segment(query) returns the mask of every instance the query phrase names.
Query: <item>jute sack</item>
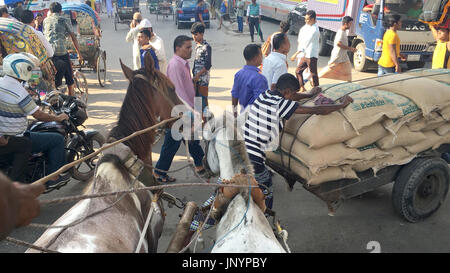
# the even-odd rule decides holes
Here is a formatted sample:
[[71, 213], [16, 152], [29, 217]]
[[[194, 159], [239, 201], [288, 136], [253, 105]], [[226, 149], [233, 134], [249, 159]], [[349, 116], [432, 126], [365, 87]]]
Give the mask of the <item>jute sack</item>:
[[[342, 112], [344, 116], [354, 128], [357, 132], [363, 128], [379, 122], [385, 117], [392, 119], [398, 119], [406, 116], [410, 117], [416, 115], [421, 109], [410, 99], [404, 96], [399, 95], [392, 92], [367, 87], [367, 86], [355, 83], [344, 83], [346, 84], [326, 85], [322, 87], [323, 93], [325, 96], [335, 101], [344, 96], [349, 95], [353, 98], [354, 102], [345, 108]], [[313, 102], [307, 102], [304, 106], [311, 106]]]
[[413, 76], [425, 76], [429, 79], [432, 79], [443, 83], [450, 84], [450, 69], [419, 69], [417, 70], [411, 70], [402, 74], [407, 74]]
[[449, 133], [450, 131], [450, 123], [447, 123], [443, 125], [438, 128], [435, 129], [435, 131], [438, 135], [443, 136]]
[[[414, 78], [414, 76], [401, 74], [396, 74], [374, 79], [370, 79], [359, 81], [360, 84], [364, 86], [369, 86], [378, 89], [392, 92], [410, 99], [421, 109], [424, 116], [428, 116], [433, 111], [437, 109], [441, 109], [449, 105], [450, 105], [450, 86], [435, 80], [427, 78]], [[402, 79], [402, 81], [396, 81]]]
[[425, 131], [432, 130], [446, 123], [445, 119], [439, 114], [436, 112], [432, 112], [427, 118], [421, 117], [420, 116], [414, 119], [407, 123], [408, 128], [412, 131], [414, 132], [421, 131]]
[[297, 139], [304, 143], [309, 145], [310, 148], [321, 148], [328, 145], [344, 142], [358, 135], [350, 123], [342, 116], [342, 114], [336, 111], [327, 115], [312, 115], [303, 125], [297, 135]]
[[290, 118], [290, 119], [285, 121], [284, 128], [285, 132], [294, 135], [297, 133], [298, 127], [306, 121], [306, 119], [308, 119], [312, 117], [311, 115], [307, 114], [293, 114]]
[[432, 131], [426, 131], [422, 133], [425, 135], [426, 139], [412, 145], [406, 146], [404, 147], [412, 154], [417, 154], [421, 152], [425, 151], [431, 148], [434, 149], [438, 148], [441, 144], [445, 143], [449, 143], [450, 135], [450, 134], [447, 134], [443, 136], [438, 135], [434, 130], [430, 130]]
[[389, 150], [383, 151], [389, 154], [382, 158], [377, 159], [369, 161], [362, 162], [354, 164], [352, 167], [356, 172], [362, 172], [370, 169], [374, 169], [373, 170], [375, 174], [381, 169], [388, 166], [395, 165], [403, 165], [409, 163], [415, 156], [408, 152], [405, 148], [401, 147], [396, 147]]
[[382, 149], [386, 150], [399, 146], [406, 146], [415, 144], [423, 140], [425, 140], [425, 135], [421, 132], [413, 132], [409, 130], [407, 126], [404, 126], [400, 128], [396, 135], [390, 134], [382, 138], [376, 142], [377, 146]]
[[439, 111], [439, 112], [443, 118], [447, 121], [450, 121], [450, 106], [448, 107], [446, 107]]
[[[307, 166], [313, 174], [317, 174], [319, 171], [331, 166], [337, 166], [354, 163], [355, 161], [364, 159], [360, 151], [356, 149], [347, 147], [342, 143], [329, 145], [318, 149], [308, 148], [307, 145], [299, 141], [289, 134], [284, 134], [281, 141], [281, 147], [283, 151], [288, 153], [300, 160], [303, 164]], [[291, 144], [294, 140], [294, 145]], [[292, 149], [290, 152], [291, 146], [292, 145]]]
[[384, 151], [378, 148], [377, 145], [373, 144], [371, 144], [366, 146], [358, 148], [362, 156], [362, 160], [365, 161], [369, 161], [387, 157], [390, 154], [386, 151]]
[[[330, 167], [321, 171], [315, 175], [310, 172], [308, 168], [304, 165], [297, 159], [295, 157], [291, 157], [290, 163], [290, 167], [286, 166], [289, 170], [306, 180], [308, 185], [318, 185], [324, 182], [332, 181], [342, 179], [357, 179], [358, 177], [349, 165], [337, 167]], [[272, 161], [276, 163], [281, 166], [282, 165], [281, 156], [282, 151], [278, 150], [273, 152], [267, 152], [266, 154], [267, 160]], [[286, 165], [289, 160], [289, 158], [287, 154], [283, 152], [283, 160]]]
[[359, 135], [345, 142], [345, 145], [351, 148], [358, 148], [366, 146], [375, 142], [385, 136], [389, 134], [389, 132], [380, 124], [382, 123], [376, 123], [374, 124], [361, 130]]
[[417, 119], [422, 118], [423, 120], [423, 116], [422, 113], [419, 108], [415, 105], [415, 107], [411, 107], [408, 109], [402, 109], [404, 114], [404, 116], [400, 118], [394, 119], [388, 119], [382, 122], [384, 128], [393, 134], [396, 134], [398, 131], [404, 124]]

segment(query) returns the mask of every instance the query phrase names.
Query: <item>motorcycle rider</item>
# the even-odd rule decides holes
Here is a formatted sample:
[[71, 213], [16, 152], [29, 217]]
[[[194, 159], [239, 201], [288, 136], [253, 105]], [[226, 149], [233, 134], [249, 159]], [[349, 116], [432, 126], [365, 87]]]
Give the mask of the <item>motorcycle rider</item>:
[[[22, 84], [30, 80], [35, 71], [39, 70], [39, 59], [28, 53], [14, 53], [6, 56], [3, 60], [3, 71], [5, 75], [0, 81], [0, 136], [4, 145], [0, 146], [0, 150], [6, 150], [11, 149], [9, 152], [15, 153], [13, 145], [17, 142], [17, 138], [28, 138], [31, 142], [31, 151], [34, 153], [44, 152], [49, 159], [48, 164], [47, 173], [53, 173], [65, 164], [64, 138], [61, 134], [46, 132], [31, 132], [27, 131], [27, 116], [32, 115], [36, 120], [47, 122], [54, 121], [61, 122], [68, 119], [67, 114], [52, 115], [41, 111]], [[70, 174], [61, 174], [46, 183], [47, 192], [66, 184], [70, 179]], [[27, 163], [28, 158], [22, 156], [19, 160], [15, 159], [13, 162], [13, 170], [23, 170]], [[10, 138], [16, 140], [11, 143], [7, 140]], [[19, 147], [16, 143], [15, 147]]]

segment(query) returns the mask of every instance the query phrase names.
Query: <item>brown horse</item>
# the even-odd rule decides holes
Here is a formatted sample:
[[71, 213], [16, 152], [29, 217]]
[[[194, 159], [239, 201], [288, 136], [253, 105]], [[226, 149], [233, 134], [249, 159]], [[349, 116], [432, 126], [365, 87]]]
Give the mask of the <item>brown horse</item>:
[[[79, 219], [85, 220], [71, 227], [49, 229], [34, 243], [39, 246], [62, 252], [156, 252], [158, 240], [161, 235], [164, 222], [164, 213], [161, 201], [155, 201], [155, 193], [144, 191], [139, 191], [135, 193], [80, 201], [54, 223], [54, 225], [68, 225]], [[122, 69], [125, 75], [130, 82], [119, 116], [117, 126], [112, 129], [109, 136], [109, 141], [123, 138], [136, 131], [144, 129], [155, 124], [158, 116], [162, 120], [169, 118], [173, 106], [181, 103], [175, 93], [174, 86], [165, 75], [154, 69], [152, 57], [148, 53], [145, 59], [145, 68], [133, 71], [121, 62]], [[119, 191], [133, 188], [143, 187], [143, 182], [147, 185], [154, 185], [150, 170], [144, 167], [143, 162], [151, 162], [151, 146], [155, 134], [151, 132], [134, 138], [105, 151], [103, 157], [98, 161], [96, 173], [86, 192], [91, 193]], [[143, 235], [146, 219], [149, 224]], [[142, 171], [136, 172], [136, 164]], [[143, 244], [139, 244], [143, 236], [144, 237]], [[85, 219], [86, 215], [94, 216]], [[133, 164], [128, 164], [131, 160]]]

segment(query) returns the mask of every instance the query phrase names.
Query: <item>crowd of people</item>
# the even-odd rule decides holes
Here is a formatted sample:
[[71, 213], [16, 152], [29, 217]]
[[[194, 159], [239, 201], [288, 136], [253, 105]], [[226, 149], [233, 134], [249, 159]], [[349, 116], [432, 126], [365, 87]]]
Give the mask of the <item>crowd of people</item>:
[[[319, 78], [328, 78], [346, 81], [352, 81], [350, 58], [347, 53], [357, 51], [349, 45], [347, 32], [352, 26], [354, 19], [346, 15], [342, 20], [342, 26], [336, 34], [330, 59], [326, 67], [318, 73], [319, 31], [315, 12], [309, 9], [305, 16], [305, 25], [299, 30], [297, 51], [288, 59], [291, 46], [288, 36], [289, 22], [280, 22], [280, 29], [264, 40], [261, 28], [261, 7], [255, 0], [245, 9], [245, 1], [234, 1], [238, 23], [238, 32], [243, 32], [244, 15], [250, 30], [251, 43], [244, 48], [243, 53], [246, 65], [235, 74], [230, 97], [235, 114], [246, 112], [247, 116], [244, 128], [244, 140], [255, 171], [255, 178], [265, 193], [267, 209], [273, 209], [272, 177], [265, 165], [265, 149], [276, 136], [270, 134], [283, 128], [282, 120], [287, 120], [294, 114], [320, 114], [325, 115], [343, 108], [353, 101], [347, 95], [337, 104], [307, 107], [299, 104], [298, 100], [315, 96], [320, 92]], [[155, 68], [165, 74], [174, 84], [176, 93], [183, 103], [191, 109], [195, 109], [195, 99], [200, 98], [202, 102], [201, 116], [208, 105], [208, 95], [212, 62], [212, 48], [206, 39], [203, 11], [206, 5], [204, 0], [198, 0], [194, 24], [191, 28], [191, 36], [179, 35], [173, 41], [174, 56], [168, 61], [163, 41], [155, 32], [150, 21], [138, 13], [134, 14], [126, 40], [133, 43], [133, 69], [143, 68], [144, 55], [151, 54]], [[4, 91], [0, 97], [0, 155], [14, 153], [13, 167], [11, 177], [12, 181], [21, 181], [21, 170], [31, 152], [45, 152], [54, 158], [49, 169], [50, 174], [65, 164], [63, 154], [63, 141], [59, 135], [50, 133], [33, 134], [26, 131], [26, 116], [30, 115], [42, 121], [61, 121], [69, 118], [64, 114], [56, 116], [41, 112], [21, 83], [27, 81], [36, 65], [36, 60], [26, 54], [10, 54], [3, 59], [3, 68], [6, 76], [0, 79], [0, 89]], [[22, 10], [18, 19], [31, 27], [45, 46], [48, 56], [52, 57], [57, 69], [56, 86], [60, 85], [64, 76], [69, 89], [69, 94], [73, 93], [73, 73], [65, 41], [66, 37], [71, 37], [80, 60], [82, 59], [76, 37], [67, 21], [61, 14], [61, 4], [52, 2], [47, 18], [42, 19], [42, 15], [35, 16], [27, 10]], [[70, 178], [65, 173], [46, 183], [46, 187], [35, 186], [27, 188], [0, 176], [0, 187], [11, 195], [0, 194], [0, 204], [11, 202], [11, 196], [22, 196], [6, 214], [8, 225], [0, 226], [0, 236], [16, 225], [21, 225], [38, 212], [35, 198], [47, 188], [54, 187]], [[378, 75], [401, 72], [400, 61], [406, 59], [400, 52], [400, 41], [397, 32], [401, 27], [401, 18], [397, 15], [390, 15], [387, 20], [387, 30], [383, 38], [382, 54], [378, 64]], [[154, 177], [161, 183], [176, 182], [167, 173], [183, 140], [175, 140], [167, 127]], [[430, 26], [437, 43], [433, 57], [432, 68], [450, 68], [450, 45], [448, 28], [438, 28]], [[206, 173], [202, 163], [204, 153], [199, 140], [190, 140], [188, 146], [196, 167], [195, 171], [200, 175]], [[231, 7], [228, 1], [222, 1], [219, 11], [219, 30], [222, 25], [227, 9]], [[8, 70], [10, 63], [17, 60], [21, 62], [18, 76], [12, 69]], [[297, 62], [294, 76], [288, 72], [289, 60]], [[255, 30], [264, 45], [254, 44]], [[4, 8], [0, 8], [0, 17], [11, 17]], [[306, 85], [309, 81], [312, 87], [308, 92]], [[193, 56], [193, 69], [188, 62]], [[260, 114], [263, 110], [267, 115], [263, 118]]]

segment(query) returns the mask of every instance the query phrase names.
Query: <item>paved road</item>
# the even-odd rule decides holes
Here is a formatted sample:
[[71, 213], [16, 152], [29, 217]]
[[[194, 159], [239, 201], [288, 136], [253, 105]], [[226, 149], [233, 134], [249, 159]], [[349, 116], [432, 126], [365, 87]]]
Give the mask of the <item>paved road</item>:
[[[382, 252], [450, 252], [450, 202], [446, 202], [437, 213], [422, 223], [411, 224], [404, 221], [395, 215], [391, 203], [391, 185], [384, 186], [374, 191], [345, 202], [339, 209], [334, 217], [329, 217], [324, 203], [297, 184], [292, 192], [288, 192], [283, 178], [276, 174], [274, 178], [275, 210], [289, 233], [289, 246], [293, 252], [369, 252], [366, 245], [373, 240], [379, 242]], [[116, 120], [128, 84], [120, 70], [119, 57], [126, 64], [131, 65], [131, 44], [125, 42], [124, 38], [128, 30], [128, 25], [119, 25], [118, 31], [114, 32], [113, 21], [102, 14], [103, 39], [101, 47], [107, 51], [108, 81], [106, 88], [99, 87], [94, 74], [86, 73], [89, 80], [89, 118], [86, 125], [90, 129], [96, 129], [106, 135]], [[218, 113], [226, 106], [231, 104], [230, 95], [234, 73], [244, 65], [242, 50], [250, 41], [250, 36], [234, 35], [224, 30], [216, 31], [217, 23], [213, 22], [211, 28], [206, 34], [206, 38], [213, 48], [213, 68], [211, 73], [210, 104], [215, 105], [214, 112]], [[178, 30], [172, 20], [166, 19], [157, 21], [155, 15], [150, 15], [144, 11], [144, 16], [150, 19], [157, 34], [163, 38], [168, 58], [173, 54], [173, 39], [180, 34], [191, 35], [188, 29]], [[180, 209], [167, 207], [167, 216], [163, 235], [159, 242], [158, 252], [165, 252], [179, 218]], [[62, 205], [42, 207], [40, 216], [32, 222], [51, 224], [74, 204], [68, 203]], [[175, 196], [192, 200], [200, 204], [212, 193], [210, 189], [186, 188], [167, 191]], [[42, 200], [80, 194], [87, 184], [74, 180], [60, 190], [41, 196]], [[15, 230], [10, 236], [33, 243], [44, 230], [26, 227]], [[175, 175], [179, 182], [197, 182], [190, 170], [183, 170]], [[23, 252], [27, 249], [2, 241], [0, 245], [0, 252]], [[266, 36], [278, 29], [277, 22], [263, 21], [262, 28]], [[180, 149], [171, 168], [176, 168], [186, 163], [184, 149]], [[214, 238], [214, 229], [204, 233], [205, 245], [206, 249], [211, 246]], [[353, 77], [356, 79], [375, 76], [374, 72], [361, 73], [354, 71]], [[161, 141], [153, 148], [153, 159], [158, 160], [161, 146]], [[295, 52], [297, 36], [289, 36], [292, 45], [291, 54]], [[328, 58], [319, 57], [319, 68], [327, 64]], [[204, 251], [200, 245], [196, 251]], [[321, 83], [330, 83], [334, 81], [322, 81]], [[295, 69], [291, 66], [290, 73]]]

